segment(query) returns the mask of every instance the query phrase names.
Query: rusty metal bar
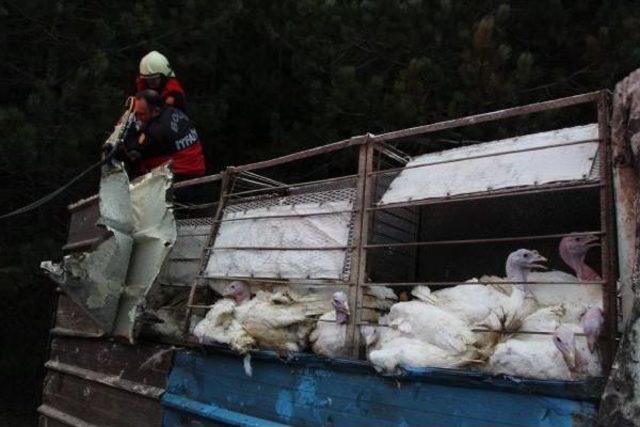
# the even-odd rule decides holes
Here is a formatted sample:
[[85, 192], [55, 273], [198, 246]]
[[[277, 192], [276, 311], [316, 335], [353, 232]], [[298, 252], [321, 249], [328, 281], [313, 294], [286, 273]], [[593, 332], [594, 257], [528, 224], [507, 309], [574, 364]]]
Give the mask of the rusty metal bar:
[[375, 144], [375, 150], [383, 154], [388, 158], [398, 163], [407, 164], [411, 160], [411, 156], [402, 151], [395, 147], [387, 143], [381, 141]]
[[[428, 241], [399, 243], [377, 244], [371, 244], [363, 246], [366, 249], [385, 248], [398, 247], [421, 246], [463, 245], [468, 244], [495, 243], [504, 242], [539, 240], [553, 239], [565, 237], [569, 233], [561, 233], [557, 234], [537, 235], [494, 238], [471, 239], [455, 240]], [[571, 235], [604, 235], [604, 231], [586, 231], [584, 232], [571, 233]]]
[[246, 180], [248, 179], [257, 184], [268, 185], [275, 186], [286, 185], [286, 183], [279, 181], [273, 179], [253, 172], [248, 171], [244, 171], [239, 173], [239, 178]]
[[603, 184], [600, 191], [600, 212], [601, 228], [606, 231], [607, 237], [602, 240], [601, 248], [602, 270], [603, 279], [607, 282], [605, 288], [607, 293], [604, 297], [603, 306], [605, 314], [605, 336], [609, 338], [603, 356], [603, 362], [604, 374], [608, 373], [614, 358], [616, 348], [614, 339], [617, 333], [616, 264], [615, 260], [616, 254], [615, 227], [612, 213], [613, 205], [611, 162], [611, 149], [609, 129], [609, 95], [604, 91], [598, 98], [598, 119], [600, 143], [600, 179]]
[[214, 182], [222, 180], [223, 173], [217, 173], [219, 174], [210, 175], [196, 178], [179, 182], [173, 184], [173, 188], [179, 188], [197, 185]]
[[[190, 322], [191, 313], [192, 311], [190, 305], [193, 305], [193, 301], [195, 296], [196, 290], [202, 279], [202, 275], [206, 267], [210, 250], [219, 228], [219, 223], [214, 221], [211, 225], [210, 234], [202, 250], [199, 266], [198, 273], [194, 279], [190, 290], [185, 314], [184, 331], [188, 331]], [[228, 167], [222, 174], [220, 194], [218, 205], [214, 220], [218, 219], [222, 216], [226, 202], [225, 195], [229, 188], [232, 181], [231, 176], [232, 172]]]
[[594, 102], [598, 101], [600, 95], [605, 91], [596, 91], [588, 93], [536, 103], [485, 113], [435, 123], [421, 126], [389, 132], [373, 136], [372, 140], [376, 142], [381, 141], [387, 141], [410, 137], [438, 131], [471, 125], [513, 117], [544, 111]]
[[400, 172], [402, 171], [439, 165], [460, 162], [470, 160], [480, 159], [494, 157], [505, 155], [523, 153], [535, 151], [539, 151], [568, 146], [578, 145], [597, 142], [600, 140], [596, 138], [590, 138], [592, 139], [581, 140], [563, 143], [559, 143], [547, 146], [526, 148], [517, 150], [511, 150], [495, 153], [464, 157], [453, 159], [432, 162], [408, 166], [393, 168], [371, 172], [371, 175], [378, 175], [390, 173]]
[[52, 360], [45, 362], [45, 368], [64, 374], [74, 376], [86, 380], [115, 388], [144, 397], [156, 400], [160, 399], [165, 390], [164, 389], [123, 379], [118, 376], [105, 374], [76, 366]]
[[270, 251], [321, 251], [344, 250], [352, 250], [358, 248], [355, 246], [337, 246], [315, 247], [282, 247], [260, 246], [228, 246], [224, 247], [212, 247], [208, 249], [211, 251], [234, 250], [247, 250]]
[[272, 159], [239, 166], [234, 168], [236, 172], [241, 172], [268, 168], [311, 157], [332, 152], [353, 146], [362, 145], [368, 138], [364, 135], [355, 136], [348, 139], [298, 152]]
[[[470, 332], [483, 333], [493, 333], [511, 335], [525, 334], [540, 335], [553, 335], [556, 331], [538, 331], [516, 330], [496, 330], [473, 328]], [[358, 325], [361, 326], [366, 326], [381, 327], [394, 328], [393, 326], [386, 324], [382, 324], [367, 322], [359, 322]], [[585, 333], [574, 333], [575, 336], [585, 336]]]
[[187, 205], [185, 205], [175, 206], [175, 203], [174, 206], [174, 211], [179, 210], [177, 211], [190, 210], [198, 210], [203, 209], [210, 208], [216, 205], [217, 205], [218, 202], [211, 202], [209, 203]]
[[586, 189], [593, 189], [602, 187], [601, 182], [589, 182], [591, 183], [569, 184], [552, 184], [539, 186], [518, 190], [499, 190], [491, 192], [466, 194], [458, 196], [452, 196], [439, 198], [423, 199], [415, 201], [400, 202], [383, 205], [367, 207], [366, 211], [387, 210], [411, 207], [416, 207], [454, 202], [462, 202], [491, 199], [505, 197], [519, 196], [557, 192], [562, 191]]
[[351, 180], [355, 179], [359, 176], [357, 174], [353, 175], [348, 175], [344, 176], [304, 182], [302, 183], [288, 184], [266, 188], [247, 190], [228, 194], [227, 198], [236, 198], [239, 196], [245, 196], [253, 194], [266, 193], [272, 192], [278, 190], [294, 190], [303, 188], [313, 186], [335, 182]]
[[427, 286], [434, 286], [438, 287], [447, 286], [479, 286], [494, 285], [499, 286], [503, 285], [507, 286], [512, 285], [539, 285], [543, 286], [548, 285], [574, 285], [585, 286], [589, 285], [596, 286], [602, 286], [607, 283], [604, 281], [575, 282], [532, 282], [512, 281], [505, 278], [506, 282], [479, 281], [477, 282], [451, 281], [434, 281], [412, 282], [399, 282], [395, 283], [389, 282], [368, 282], [362, 286], [383, 287], [404, 287]]
[[238, 276], [206, 276], [207, 279], [215, 280], [242, 281], [256, 282], [261, 283], [290, 285], [309, 286], [349, 286], [354, 284], [348, 281], [343, 281], [332, 279], [293, 279], [271, 278], [262, 278]]

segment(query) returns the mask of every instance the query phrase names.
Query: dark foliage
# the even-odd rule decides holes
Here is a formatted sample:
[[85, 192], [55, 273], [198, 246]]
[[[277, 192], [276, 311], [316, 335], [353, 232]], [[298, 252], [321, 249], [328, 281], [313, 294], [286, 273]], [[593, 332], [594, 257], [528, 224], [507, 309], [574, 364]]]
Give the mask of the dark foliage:
[[[53, 190], [99, 157], [99, 148], [121, 110], [125, 96], [131, 92], [139, 58], [152, 48], [167, 54], [187, 90], [190, 113], [205, 141], [209, 170], [214, 173], [226, 165], [246, 163], [329, 142], [367, 131], [377, 132], [612, 86], [640, 63], [640, 17], [636, 3], [629, 1], [522, 1], [386, 0], [342, 1], [328, 0], [132, 1], [0, 0], [0, 148], [1, 211], [10, 211]], [[23, 217], [1, 221], [0, 264], [1, 337], [0, 380], [4, 386], [0, 401], [10, 409], [5, 416], [28, 413], [30, 423], [37, 403], [54, 290], [38, 273], [39, 260], [55, 258], [65, 237], [67, 217], [63, 206], [96, 190], [97, 179], [95, 175], [46, 206]]]

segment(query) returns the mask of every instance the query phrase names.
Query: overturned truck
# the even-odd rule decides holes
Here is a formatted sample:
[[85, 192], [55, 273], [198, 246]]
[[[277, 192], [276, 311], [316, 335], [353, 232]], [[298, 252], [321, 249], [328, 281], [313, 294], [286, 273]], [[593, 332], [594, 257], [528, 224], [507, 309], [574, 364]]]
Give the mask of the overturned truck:
[[[635, 202], [638, 194], [636, 130], [640, 75], [633, 74], [618, 86], [615, 96], [600, 91], [375, 135], [368, 134], [274, 159], [226, 169], [219, 174], [171, 185], [169, 165], [130, 183], [117, 163], [104, 168], [99, 195], [70, 205], [71, 223], [63, 261], [42, 266], [58, 285], [59, 297], [40, 412], [42, 425], [595, 425], [599, 415], [619, 423], [632, 423], [638, 410], [632, 392], [638, 381], [635, 335], [629, 334], [639, 317], [633, 289], [637, 262]], [[171, 204], [171, 191], [184, 186], [203, 186], [211, 200], [195, 205]], [[550, 271], [536, 271], [545, 261]], [[315, 173], [323, 174], [323, 179], [308, 179]]]

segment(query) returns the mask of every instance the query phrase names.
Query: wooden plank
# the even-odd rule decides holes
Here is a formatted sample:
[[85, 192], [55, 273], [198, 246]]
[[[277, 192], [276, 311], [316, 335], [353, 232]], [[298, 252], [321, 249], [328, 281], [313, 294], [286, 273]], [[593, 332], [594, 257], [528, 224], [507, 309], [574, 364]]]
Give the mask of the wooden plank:
[[147, 398], [135, 393], [131, 393], [96, 382], [65, 374], [59, 372], [49, 371], [45, 380], [43, 404], [69, 416], [87, 423], [98, 425], [139, 426], [160, 426], [162, 421], [162, 407], [159, 400]]
[[[367, 186], [367, 174], [371, 170], [373, 159], [373, 147], [369, 144], [360, 145], [358, 163], [358, 175], [355, 206], [357, 210], [354, 216], [353, 243], [357, 250], [351, 252], [351, 269], [349, 281], [353, 284], [349, 287], [348, 296], [348, 300], [350, 309], [352, 314], [347, 325], [346, 338], [346, 342], [352, 356], [356, 358], [359, 357], [360, 347], [360, 334], [357, 325], [359, 321], [358, 301], [361, 296], [361, 291], [358, 284], [363, 281], [362, 275], [365, 274], [366, 260], [363, 260], [366, 254], [362, 247], [367, 242], [368, 220], [368, 214], [365, 208], [370, 201], [370, 195], [371, 191]], [[368, 141], [369, 135], [367, 135], [365, 141]]]
[[[177, 356], [163, 400], [169, 414], [189, 416], [198, 415], [206, 420], [217, 421], [208, 416], [208, 409], [215, 411], [221, 409], [229, 413], [253, 417], [266, 421], [302, 426], [331, 425], [338, 426], [357, 425], [378, 426], [401, 425], [432, 425], [436, 426], [465, 425], [477, 426], [486, 425], [572, 425], [577, 422], [588, 423], [595, 416], [595, 401], [574, 400], [565, 393], [564, 397], [554, 397], [536, 392], [536, 381], [524, 380], [518, 382], [501, 379], [492, 380], [485, 374], [475, 373], [463, 374], [434, 369], [404, 377], [387, 378], [376, 375], [372, 368], [361, 362], [338, 360], [331, 361], [311, 356], [303, 356], [301, 360], [285, 364], [273, 357], [252, 357], [253, 377], [249, 378], [244, 374], [241, 358], [229, 354], [217, 353], [209, 354], [181, 352]], [[546, 388], [561, 390], [572, 382], [547, 382]], [[187, 383], [197, 383], [199, 387], [183, 387]], [[414, 379], [412, 375], [422, 375], [422, 380]], [[165, 419], [166, 425], [170, 425], [168, 415]]]
[[159, 399], [164, 392], [164, 388], [155, 387], [138, 383], [121, 378], [119, 375], [107, 375], [101, 372], [98, 372], [72, 365], [50, 360], [44, 364], [46, 369], [64, 374], [71, 375], [89, 381], [102, 384], [113, 388], [132, 393], [152, 399]]
[[46, 405], [42, 405], [38, 407], [38, 411], [41, 415], [39, 418], [39, 427], [66, 427], [70, 426], [77, 427], [93, 427], [94, 425], [69, 415], [50, 406]]
[[143, 385], [159, 388], [165, 388], [166, 377], [171, 365], [172, 353], [169, 346], [139, 343], [134, 346], [106, 340], [89, 340], [78, 338], [54, 338], [51, 342], [50, 361], [83, 369], [109, 376], [117, 376], [118, 378]]
[[108, 231], [103, 227], [96, 226], [100, 216], [99, 207], [99, 201], [97, 197], [91, 199], [87, 202], [73, 206], [69, 209], [71, 214], [66, 247], [73, 248], [75, 244], [80, 242], [101, 241], [108, 235]]
[[60, 329], [85, 333], [100, 334], [103, 332], [91, 318], [75, 303], [66, 294], [60, 294], [58, 300], [58, 304], [56, 316], [55, 326]]

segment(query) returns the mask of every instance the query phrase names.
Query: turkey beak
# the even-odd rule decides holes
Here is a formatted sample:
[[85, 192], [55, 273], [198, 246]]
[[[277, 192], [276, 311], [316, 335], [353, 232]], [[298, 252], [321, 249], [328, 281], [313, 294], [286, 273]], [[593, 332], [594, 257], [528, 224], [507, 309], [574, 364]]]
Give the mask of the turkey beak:
[[350, 315], [350, 311], [349, 306], [347, 301], [342, 301], [337, 299], [333, 299], [333, 304], [336, 310], [347, 315], [348, 316]]
[[591, 236], [587, 236], [586, 235], [584, 244], [586, 249], [590, 249], [591, 248], [600, 246], [599, 236], [591, 235]]
[[565, 362], [570, 370], [572, 371], [575, 369], [576, 365], [576, 359], [575, 348], [572, 347], [564, 353], [564, 356]]
[[348, 316], [350, 316], [350, 310], [349, 305], [347, 301], [342, 301], [341, 305], [344, 311], [347, 315]]
[[544, 270], [548, 269], [548, 267], [538, 263], [544, 263], [548, 261], [545, 257], [541, 255], [537, 255], [529, 264], [529, 268], [532, 269], [540, 269]]

